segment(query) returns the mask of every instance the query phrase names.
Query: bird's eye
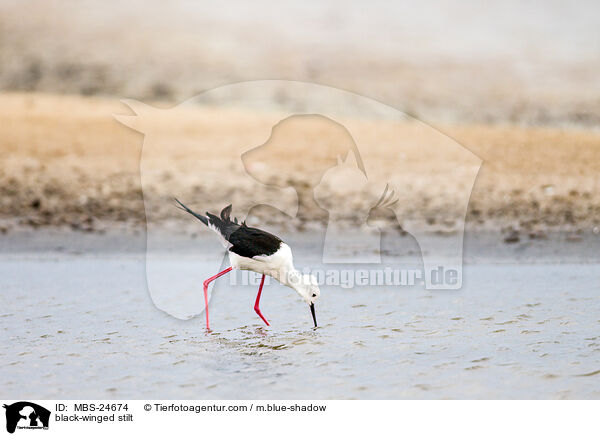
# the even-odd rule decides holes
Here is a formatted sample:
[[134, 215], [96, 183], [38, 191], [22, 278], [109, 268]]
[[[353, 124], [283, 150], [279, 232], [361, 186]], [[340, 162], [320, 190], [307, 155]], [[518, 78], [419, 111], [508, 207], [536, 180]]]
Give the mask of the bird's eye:
[[316, 297], [316, 293], [315, 295], [313, 292], [312, 297]]

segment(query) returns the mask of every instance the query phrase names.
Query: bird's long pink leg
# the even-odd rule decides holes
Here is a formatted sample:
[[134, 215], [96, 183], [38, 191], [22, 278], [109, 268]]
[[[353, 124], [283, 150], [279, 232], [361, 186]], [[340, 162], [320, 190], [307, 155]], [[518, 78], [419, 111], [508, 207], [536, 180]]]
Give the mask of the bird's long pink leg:
[[260, 299], [265, 279], [265, 275], [263, 273], [261, 280], [257, 296], [254, 307], [255, 312], [256, 312], [265, 323], [268, 327], [270, 325], [263, 315], [262, 314], [259, 307]]
[[209, 320], [208, 297], [208, 287], [210, 283], [211, 282], [232, 270], [232, 267], [230, 267], [224, 270], [204, 281], [203, 285], [204, 285], [205, 310], [206, 316], [206, 327], [208, 330], [210, 329], [209, 324]]

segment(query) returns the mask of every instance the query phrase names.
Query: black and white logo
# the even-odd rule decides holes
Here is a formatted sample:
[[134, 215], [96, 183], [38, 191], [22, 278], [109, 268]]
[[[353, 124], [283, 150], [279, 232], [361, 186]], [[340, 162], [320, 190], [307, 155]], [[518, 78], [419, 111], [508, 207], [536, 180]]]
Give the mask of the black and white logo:
[[16, 429], [48, 429], [51, 412], [43, 407], [31, 402], [21, 401], [8, 405], [2, 405], [6, 410], [6, 430], [10, 433], [14, 433]]

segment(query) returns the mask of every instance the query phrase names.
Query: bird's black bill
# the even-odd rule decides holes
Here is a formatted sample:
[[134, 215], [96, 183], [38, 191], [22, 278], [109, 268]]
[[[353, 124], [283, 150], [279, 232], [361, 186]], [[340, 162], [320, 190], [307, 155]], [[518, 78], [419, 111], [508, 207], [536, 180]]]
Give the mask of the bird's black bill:
[[314, 323], [314, 327], [317, 327], [317, 322], [315, 312], [314, 303], [311, 303], [310, 306], [310, 308], [312, 316]]

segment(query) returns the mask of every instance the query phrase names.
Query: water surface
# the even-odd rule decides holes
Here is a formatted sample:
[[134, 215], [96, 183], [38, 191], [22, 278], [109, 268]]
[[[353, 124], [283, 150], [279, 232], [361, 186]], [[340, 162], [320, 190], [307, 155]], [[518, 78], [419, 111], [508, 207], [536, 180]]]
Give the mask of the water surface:
[[[274, 283], [264, 288], [261, 309], [273, 326], [267, 328], [252, 310], [256, 288], [223, 284], [216, 290], [211, 310], [211, 332], [205, 331], [203, 315], [187, 321], [176, 319], [155, 308], [145, 288], [144, 262], [141, 253], [108, 253], [100, 254], [1, 254], [2, 292], [0, 296], [0, 328], [4, 337], [0, 349], [0, 396], [7, 398], [263, 398], [378, 399], [405, 398], [600, 398], [600, 305], [597, 263], [562, 263], [558, 261], [538, 263], [485, 262], [466, 265], [464, 287], [461, 291], [427, 291], [417, 288], [394, 289], [385, 287], [344, 289], [324, 286], [316, 311], [320, 326], [313, 330], [308, 307], [289, 290]], [[198, 285], [198, 299], [203, 295]]]

